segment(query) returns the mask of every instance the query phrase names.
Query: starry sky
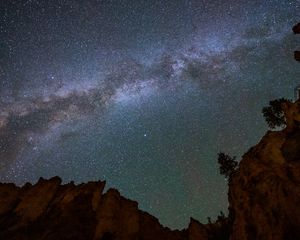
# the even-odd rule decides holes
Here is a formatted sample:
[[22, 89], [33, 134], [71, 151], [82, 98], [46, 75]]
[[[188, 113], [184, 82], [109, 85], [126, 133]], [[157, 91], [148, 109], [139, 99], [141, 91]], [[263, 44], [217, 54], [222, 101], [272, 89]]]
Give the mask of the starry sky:
[[191, 216], [205, 223], [209, 215], [214, 220], [220, 211], [227, 211], [227, 181], [218, 172], [217, 153], [221, 151], [240, 157], [261, 138], [267, 129], [260, 110], [270, 101], [280, 97], [293, 98], [293, 89], [299, 82], [300, 69], [293, 57], [293, 52], [299, 45], [299, 39], [293, 35], [291, 27], [299, 21], [300, 0], [242, 0], [238, 1], [204, 0], [172, 0], [167, 1], [143, 0], [50, 0], [0, 0], [0, 181], [11, 182], [21, 185], [28, 181], [34, 183], [41, 177], [47, 178], [58, 175], [66, 182], [73, 180], [78, 183], [94, 180], [107, 180], [107, 187], [117, 187], [122, 195], [138, 201], [140, 208], [159, 218], [161, 223], [172, 228], [185, 228]]

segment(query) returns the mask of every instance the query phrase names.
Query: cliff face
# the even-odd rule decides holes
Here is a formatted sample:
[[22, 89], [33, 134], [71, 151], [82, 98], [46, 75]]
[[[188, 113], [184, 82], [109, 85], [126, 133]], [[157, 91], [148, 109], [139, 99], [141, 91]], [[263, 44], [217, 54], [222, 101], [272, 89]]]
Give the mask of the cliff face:
[[288, 103], [284, 104], [284, 109], [287, 123], [287, 127], [283, 131], [268, 132], [257, 145], [250, 149], [243, 157], [238, 170], [232, 177], [229, 187], [229, 193], [230, 213], [233, 225], [231, 239], [234, 240], [248, 240], [252, 239], [271, 240], [291, 240], [300, 239], [300, 101], [293, 103]]
[[[73, 184], [61, 185], [61, 180], [57, 177], [48, 180], [40, 179], [36, 185], [25, 184], [21, 189], [12, 184], [0, 184], [0, 239], [109, 239], [138, 239], [143, 233], [140, 226], [147, 224], [151, 231], [151, 235], [159, 234], [161, 236], [170, 233], [174, 239], [179, 239], [184, 234], [170, 231], [161, 227], [156, 219], [138, 210], [138, 203], [122, 198], [116, 190], [112, 189], [106, 193], [102, 194], [105, 184], [104, 182], [91, 182], [76, 186]], [[146, 234], [144, 239], [151, 239], [145, 237], [149, 234]], [[179, 237], [176, 238], [177, 233]]]
[[203, 225], [192, 219], [188, 230], [178, 231], [173, 231], [162, 226], [157, 219], [149, 214], [138, 209], [138, 203], [127, 199], [121, 196], [117, 190], [113, 189], [108, 190], [105, 194], [102, 193], [106, 182], [90, 182], [86, 184], [76, 185], [72, 183], [61, 185], [61, 179], [57, 177], [48, 180], [40, 179], [36, 185], [27, 184], [22, 187], [18, 187], [13, 184], [0, 184], [0, 239], [11, 239], [22, 240], [45, 239], [49, 240], [68, 239], [93, 239], [105, 240], [120, 239], [124, 240], [129, 239], [141, 239], [145, 240], [162, 239], [182, 240], [187, 239], [191, 240], [198, 239], [217, 239], [216, 233], [220, 234], [226, 224], [227, 220], [224, 220], [225, 225], [220, 222], [216, 225], [211, 224], [207, 225]]

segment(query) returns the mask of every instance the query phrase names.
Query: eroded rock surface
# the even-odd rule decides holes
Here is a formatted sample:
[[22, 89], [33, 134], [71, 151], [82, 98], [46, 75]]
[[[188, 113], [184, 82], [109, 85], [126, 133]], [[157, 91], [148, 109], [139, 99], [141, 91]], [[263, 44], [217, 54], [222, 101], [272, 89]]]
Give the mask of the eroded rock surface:
[[[0, 239], [31, 240], [38, 239], [57, 240], [61, 239], [110, 240], [114, 239], [123, 240], [151, 240], [155, 239], [174, 240], [197, 240], [208, 239], [209, 234], [214, 236], [206, 226], [192, 219], [188, 230], [174, 231], [162, 226], [157, 219], [149, 214], [138, 209], [138, 203], [122, 197], [118, 191], [114, 189], [110, 189], [103, 194], [105, 182], [91, 182], [84, 184], [76, 185], [73, 183], [62, 185], [60, 177], [56, 177], [46, 180], [41, 178], [34, 186], [28, 183], [22, 187], [18, 187], [13, 184], [0, 184]], [[216, 225], [219, 230], [221, 228]]]
[[231, 240], [291, 240], [300, 239], [300, 100], [295, 103], [287, 103], [283, 106], [287, 122], [287, 127], [281, 131], [269, 131], [258, 144], [249, 150], [243, 157], [238, 170], [232, 177], [229, 188], [230, 213], [233, 222], [233, 226]]

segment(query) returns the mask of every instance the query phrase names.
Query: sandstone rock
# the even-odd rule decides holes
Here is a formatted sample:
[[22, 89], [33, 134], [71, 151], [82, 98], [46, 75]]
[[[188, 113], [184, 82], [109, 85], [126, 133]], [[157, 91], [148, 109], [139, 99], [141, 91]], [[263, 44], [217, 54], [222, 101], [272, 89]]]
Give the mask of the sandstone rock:
[[161, 226], [161, 225], [158, 220], [158, 219], [145, 212], [141, 212], [140, 217], [140, 228], [139, 239], [146, 240], [156, 239], [161, 240], [180, 240], [187, 239], [187, 236], [185, 231], [177, 231], [179, 230], [171, 231], [169, 228]]
[[229, 187], [229, 200], [233, 223], [232, 230], [231, 240], [248, 240], [252, 239], [271, 240], [283, 240], [300, 239], [300, 179], [300, 111], [299, 102], [293, 103], [287, 103], [284, 108], [287, 124], [287, 128], [281, 131], [273, 132], [269, 131], [256, 146], [250, 149], [243, 157], [238, 170], [232, 177]]
[[285, 132], [288, 131], [293, 131], [299, 129], [300, 123], [300, 102], [299, 100], [294, 103], [287, 102], [282, 104], [283, 109], [286, 120], [287, 126], [285, 130]]
[[0, 209], [0, 239], [92, 239], [94, 229], [96, 225], [96, 211], [101, 201], [102, 192], [106, 182], [91, 182], [76, 186], [72, 183], [64, 185], [60, 185], [61, 181], [60, 178], [56, 177], [49, 180], [40, 179], [36, 185], [25, 184], [21, 189], [12, 184], [0, 184], [0, 202], [4, 203]]
[[121, 197], [118, 191], [114, 189], [110, 189], [104, 196], [100, 206], [97, 211], [97, 225], [95, 231], [94, 239], [101, 239], [106, 237], [104, 236], [110, 236], [119, 239], [134, 239], [138, 239], [139, 223], [139, 215], [138, 206], [137, 202], [132, 201], [125, 199]]
[[0, 217], [6, 214], [13, 209], [18, 202], [20, 200], [18, 195], [19, 191], [19, 188], [15, 187], [15, 185], [13, 184], [0, 184]]
[[[22, 239], [26, 240], [43, 239], [47, 240], [68, 239], [90, 239], [101, 240], [118, 239], [122, 240], [137, 239], [141, 239], [188, 240], [187, 230], [180, 231], [176, 230], [172, 231], [168, 228], [162, 226], [157, 219], [149, 214], [138, 209], [138, 203], [122, 197], [118, 191], [114, 189], [110, 189], [103, 195], [103, 190], [105, 186], [105, 182], [91, 182], [84, 184], [76, 185], [72, 183], [61, 185], [61, 179], [57, 177], [48, 180], [40, 179], [35, 185], [27, 184], [20, 188], [12, 184], [0, 184], [0, 239]], [[195, 224], [191, 232], [197, 232]]]
[[22, 196], [19, 204], [15, 207], [14, 213], [18, 216], [22, 219], [20, 221], [25, 223], [30, 222], [35, 220], [45, 212], [49, 204], [55, 195], [57, 189], [61, 182], [60, 178], [56, 177], [48, 181], [41, 178], [36, 185], [35, 185]]
[[191, 217], [190, 222], [188, 229], [188, 239], [191, 240], [207, 240], [208, 238], [208, 231], [204, 224], [202, 224], [196, 220], [192, 218]]

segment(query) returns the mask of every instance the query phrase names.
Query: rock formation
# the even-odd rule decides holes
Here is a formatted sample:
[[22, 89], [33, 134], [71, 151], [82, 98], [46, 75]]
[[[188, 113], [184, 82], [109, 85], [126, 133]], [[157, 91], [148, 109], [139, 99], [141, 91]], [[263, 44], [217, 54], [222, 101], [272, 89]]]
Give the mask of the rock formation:
[[[292, 30], [293, 30], [294, 34], [300, 34], [300, 23], [298, 23], [298, 24], [294, 26]], [[294, 56], [295, 60], [300, 61], [300, 51], [294, 51]]]
[[299, 34], [300, 32], [300, 23], [299, 23], [295, 25], [292, 29], [294, 33], [295, 34]]
[[232, 177], [229, 186], [230, 217], [232, 222], [232, 231], [231, 240], [291, 240], [300, 239], [300, 100], [295, 103], [285, 103], [283, 107], [285, 114], [287, 126], [283, 131], [268, 131], [259, 143], [253, 147], [244, 155], [237, 171]]
[[34, 185], [27, 183], [22, 187], [18, 187], [13, 184], [0, 184], [0, 239], [30, 240], [39, 239], [55, 240], [62, 239], [86, 239], [105, 240], [118, 239], [122, 240], [137, 239], [149, 240], [158, 239], [171, 240], [198, 239], [217, 239], [215, 233], [219, 234], [226, 225], [227, 220], [215, 224], [204, 225], [192, 219], [188, 230], [172, 231], [168, 228], [162, 226], [157, 219], [149, 214], [138, 209], [138, 203], [127, 199], [121, 196], [118, 191], [114, 189], [110, 189], [103, 194], [105, 182], [91, 182], [79, 185], [75, 185], [72, 183], [62, 185], [60, 177], [55, 177], [48, 180], [41, 179]]

